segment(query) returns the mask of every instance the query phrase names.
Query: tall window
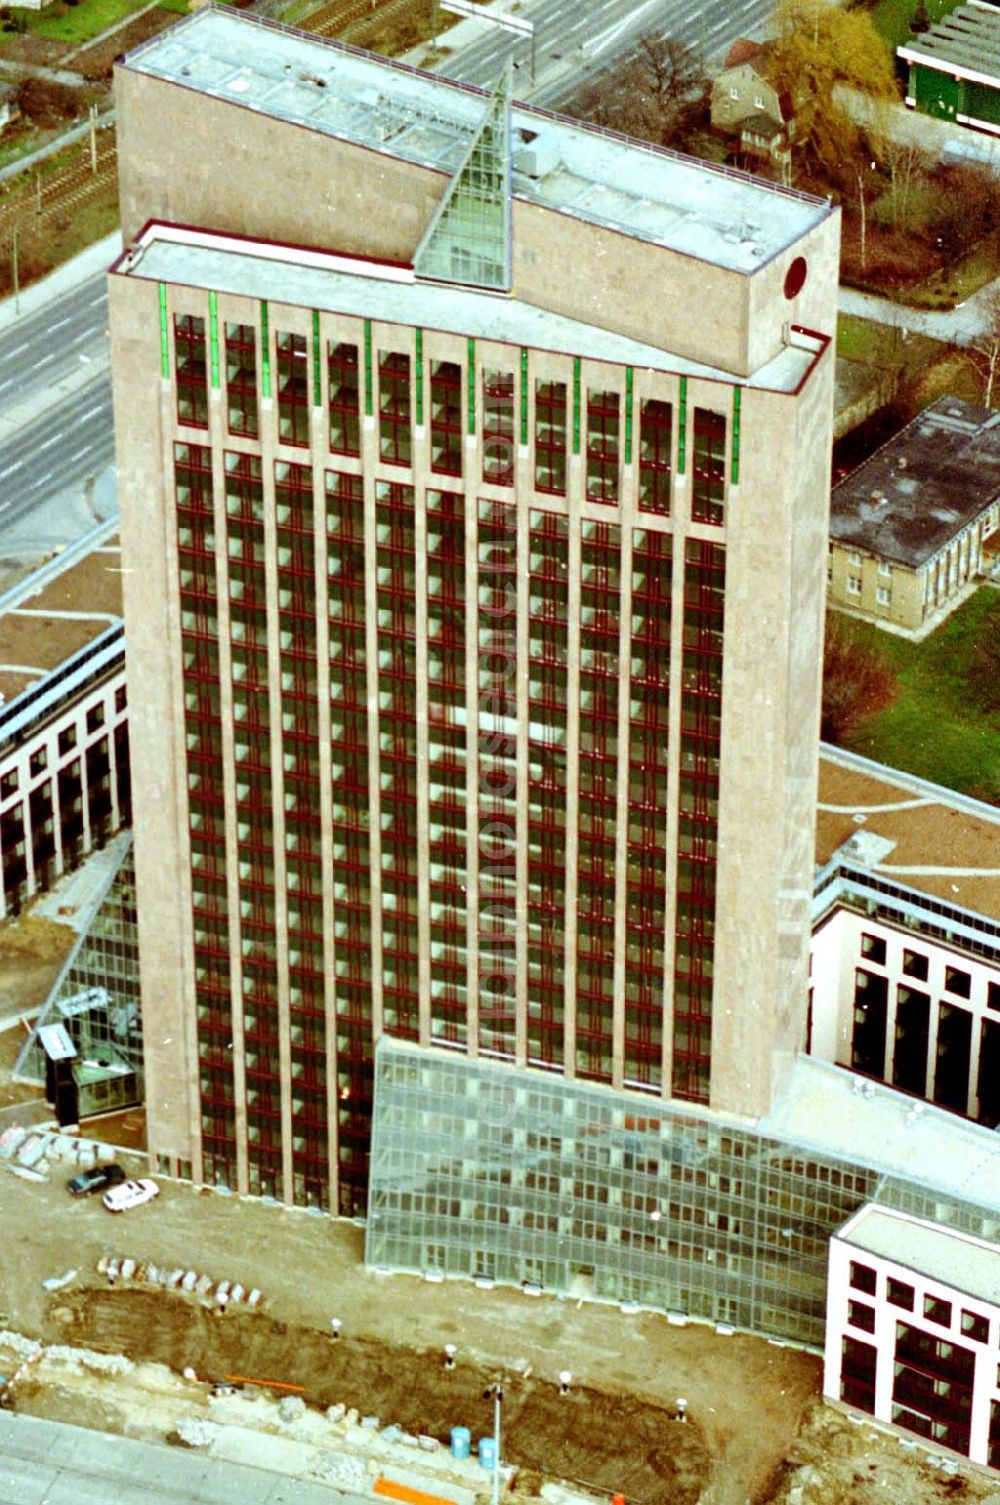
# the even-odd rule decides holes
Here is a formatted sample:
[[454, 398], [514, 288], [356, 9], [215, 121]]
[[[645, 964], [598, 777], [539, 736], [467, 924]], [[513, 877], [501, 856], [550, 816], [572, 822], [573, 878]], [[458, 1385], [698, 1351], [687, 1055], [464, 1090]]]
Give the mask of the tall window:
[[259, 434], [255, 332], [253, 326], [228, 322], [225, 327], [225, 348], [228, 426], [231, 433], [256, 438]]
[[515, 394], [513, 373], [495, 371], [483, 371], [483, 479], [495, 484], [512, 485], [514, 480], [515, 450]]
[[278, 409], [279, 439], [285, 444], [307, 447], [309, 443], [308, 397], [308, 366], [307, 341], [304, 335], [278, 332], [276, 339], [278, 386]]
[[410, 359], [408, 355], [396, 352], [379, 352], [379, 437], [381, 458], [390, 463], [409, 466], [412, 458], [412, 442], [410, 412]]
[[617, 502], [620, 434], [620, 398], [618, 393], [587, 389], [587, 450], [586, 493], [588, 500], [610, 504]]
[[432, 362], [430, 381], [431, 412], [430, 425], [431, 447], [431, 469], [438, 473], [458, 476], [462, 475], [462, 432], [461, 367], [455, 362]]
[[565, 383], [538, 381], [535, 388], [535, 486], [539, 490], [564, 496], [566, 489], [567, 413], [567, 388]]
[[360, 452], [359, 425], [359, 379], [358, 346], [347, 343], [331, 343], [328, 348], [329, 414], [329, 447], [332, 452], [357, 456]]
[[725, 415], [697, 407], [694, 416], [694, 468], [692, 498], [692, 516], [695, 521], [720, 524], [724, 521], [726, 428]]
[[670, 403], [656, 399], [648, 399], [641, 404], [640, 423], [639, 504], [641, 510], [666, 516], [670, 515], [671, 485], [672, 408]]
[[206, 356], [205, 320], [198, 316], [174, 314], [175, 366], [177, 397], [178, 421], [189, 426], [207, 428], [208, 420], [208, 382]]
[[681, 708], [681, 736], [675, 943], [673, 1063], [673, 1096], [707, 1103], [710, 1089], [711, 1017], [714, 957], [719, 761], [721, 740], [725, 551], [720, 545], [690, 539], [686, 545]]

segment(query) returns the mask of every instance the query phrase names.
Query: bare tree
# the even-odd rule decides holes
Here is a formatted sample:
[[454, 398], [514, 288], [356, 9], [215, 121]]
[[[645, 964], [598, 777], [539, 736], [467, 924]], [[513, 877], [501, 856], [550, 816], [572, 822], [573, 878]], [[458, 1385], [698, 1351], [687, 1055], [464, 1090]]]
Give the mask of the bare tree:
[[570, 111], [581, 118], [660, 145], [675, 145], [705, 115], [710, 85], [702, 59], [682, 42], [650, 33], [641, 37], [636, 49], [621, 65], [585, 88], [574, 100]]
[[890, 181], [890, 197], [893, 227], [896, 231], [906, 222], [909, 212], [913, 188], [918, 181], [926, 176], [929, 164], [928, 156], [916, 142], [894, 139], [886, 133], [878, 144], [877, 153], [884, 166], [888, 169]]
[[1000, 366], [1000, 287], [993, 285], [980, 301], [984, 314], [984, 322], [981, 331], [969, 342], [968, 355], [983, 382], [983, 399], [985, 406], [992, 407], [992, 400]]

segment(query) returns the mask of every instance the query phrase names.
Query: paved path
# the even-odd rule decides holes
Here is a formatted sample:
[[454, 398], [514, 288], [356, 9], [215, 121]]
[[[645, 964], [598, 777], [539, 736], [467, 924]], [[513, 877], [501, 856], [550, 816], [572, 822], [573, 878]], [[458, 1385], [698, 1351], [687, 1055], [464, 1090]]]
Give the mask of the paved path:
[[0, 1505], [145, 1505], [232, 1505], [233, 1500], [245, 1505], [371, 1505], [364, 1497], [341, 1494], [326, 1486], [236, 1464], [226, 1463], [184, 1450], [101, 1433], [20, 1414], [0, 1413]]
[[5, 75], [19, 79], [29, 77], [63, 85], [70, 88], [84, 88], [88, 82], [78, 73], [53, 67], [0, 58], [0, 75]]
[[996, 279], [954, 310], [934, 311], [917, 309], [883, 298], [841, 286], [838, 300], [839, 312], [924, 334], [939, 340], [968, 346], [987, 326], [986, 304], [992, 290], [1000, 290], [1000, 279]]

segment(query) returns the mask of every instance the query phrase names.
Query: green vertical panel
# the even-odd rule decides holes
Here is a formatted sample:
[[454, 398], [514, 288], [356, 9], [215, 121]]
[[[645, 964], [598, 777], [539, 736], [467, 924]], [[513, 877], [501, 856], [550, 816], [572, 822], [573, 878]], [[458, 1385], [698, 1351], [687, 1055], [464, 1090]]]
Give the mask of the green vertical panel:
[[678, 472], [682, 474], [685, 470], [686, 460], [687, 399], [687, 377], [681, 377], [680, 384], [678, 424]]
[[581, 358], [575, 356], [573, 371], [573, 454], [580, 454], [581, 404]]
[[170, 380], [170, 359], [166, 284], [160, 282], [159, 291], [161, 350], [161, 373], [164, 380]]
[[312, 314], [313, 354], [313, 386], [314, 404], [317, 408], [322, 406], [321, 363], [320, 321], [318, 310], [314, 310]]
[[520, 442], [522, 446], [527, 446], [528, 442], [529, 395], [528, 388], [528, 352], [527, 348], [522, 348], [521, 353], [520, 435]]
[[734, 485], [739, 483], [740, 426], [741, 412], [741, 388], [735, 387], [733, 393], [732, 432], [731, 471], [731, 480]]
[[627, 366], [626, 371], [625, 416], [624, 464], [630, 466], [632, 462], [633, 408], [633, 395], [634, 375], [633, 368]]
[[365, 395], [365, 406], [366, 416], [372, 417], [373, 413], [373, 379], [372, 356], [372, 327], [371, 320], [364, 320], [364, 327]]
[[220, 374], [218, 328], [217, 295], [215, 291], [209, 290], [210, 353], [211, 375], [211, 384], [214, 390], [220, 387]]
[[467, 433], [474, 436], [476, 429], [475, 398], [476, 391], [475, 341], [471, 336], [467, 342], [467, 382], [468, 404]]
[[271, 398], [271, 373], [269, 341], [268, 303], [262, 299], [261, 304], [261, 391], [264, 398]]
[[417, 328], [415, 332], [416, 388], [416, 423], [418, 427], [423, 425], [424, 419], [424, 375], [423, 352], [423, 332], [421, 328]]
[[1000, 94], [995, 85], [966, 80], [963, 83], [963, 96], [961, 100], [961, 112], [973, 119], [995, 126], [1000, 123]]
[[954, 120], [962, 110], [963, 98], [963, 85], [961, 80], [937, 69], [925, 67], [917, 63], [912, 86], [912, 93], [918, 111], [945, 120]]

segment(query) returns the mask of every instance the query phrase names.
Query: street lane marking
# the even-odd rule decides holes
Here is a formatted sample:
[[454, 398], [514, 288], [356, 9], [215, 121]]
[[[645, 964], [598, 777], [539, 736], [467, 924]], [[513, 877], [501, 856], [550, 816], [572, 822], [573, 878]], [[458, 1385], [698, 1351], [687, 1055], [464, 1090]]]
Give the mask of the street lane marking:
[[18, 461], [7, 467], [4, 471], [0, 472], [0, 477], [6, 476], [23, 467], [24, 463], [23, 459]]
[[6, 352], [7, 356], [14, 356], [26, 350], [30, 347], [31, 341], [22, 344], [17, 347]]

